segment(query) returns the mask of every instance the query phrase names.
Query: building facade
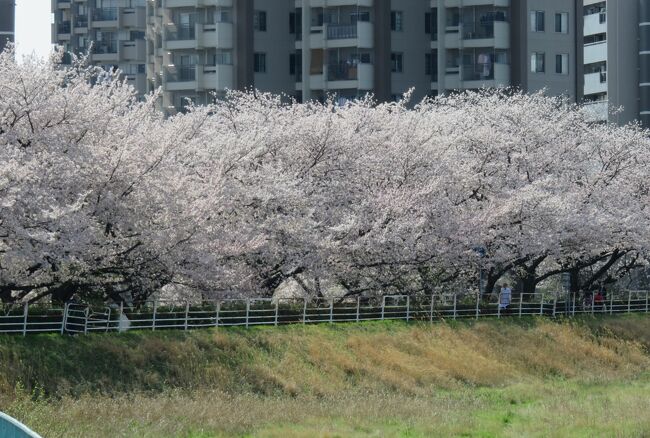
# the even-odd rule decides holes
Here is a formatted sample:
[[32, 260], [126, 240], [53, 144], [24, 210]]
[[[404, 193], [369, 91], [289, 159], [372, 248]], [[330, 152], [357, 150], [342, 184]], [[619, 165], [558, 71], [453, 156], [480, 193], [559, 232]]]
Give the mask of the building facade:
[[[54, 16], [54, 23], [52, 27], [52, 42], [61, 46], [68, 52], [79, 55], [88, 53], [90, 62], [108, 69], [120, 69], [126, 78], [141, 94], [147, 92], [146, 69], [146, 45], [145, 41], [146, 21], [146, 0], [52, 0], [52, 9]], [[70, 56], [65, 56], [64, 63], [70, 63]]]
[[[598, 119], [614, 106], [626, 106], [613, 120], [621, 123], [650, 114], [650, 44], [644, 45], [640, 36], [650, 35], [650, 0], [52, 0], [55, 13], [53, 40], [74, 52], [85, 51], [94, 40], [91, 61], [100, 65], [121, 68], [141, 92], [162, 89], [161, 107], [170, 114], [184, 107], [189, 100], [202, 104], [223, 96], [227, 89], [257, 89], [285, 95], [301, 100], [321, 100], [333, 95], [341, 102], [371, 93], [380, 101], [394, 100], [412, 88], [414, 102], [426, 96], [485, 87], [516, 87], [528, 93], [542, 90], [551, 95], [562, 95], [577, 103], [587, 102]], [[648, 79], [639, 82], [639, 69], [647, 68]], [[638, 98], [647, 94], [646, 104]]]
[[7, 42], [15, 42], [15, 0], [0, 0], [0, 51], [4, 50]]
[[650, 0], [583, 0], [584, 37], [584, 101], [592, 110], [594, 119], [625, 124], [638, 119], [644, 127], [650, 127]]

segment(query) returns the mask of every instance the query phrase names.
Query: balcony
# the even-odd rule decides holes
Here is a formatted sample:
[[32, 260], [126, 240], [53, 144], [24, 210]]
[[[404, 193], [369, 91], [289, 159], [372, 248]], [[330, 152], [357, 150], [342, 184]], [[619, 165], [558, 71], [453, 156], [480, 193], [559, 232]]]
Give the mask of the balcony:
[[[116, 22], [118, 19], [118, 9], [114, 7], [110, 7], [108, 8], [98, 8], [93, 11], [93, 21], [100, 22], [96, 27], [109, 26], [116, 26], [116, 23], [105, 23], [108, 22]], [[93, 23], [94, 25], [97, 23]]]
[[[363, 48], [373, 48], [374, 44], [373, 24], [369, 22], [361, 21], [354, 24], [333, 24], [325, 25], [325, 30], [324, 37], [328, 40], [327, 47], [330, 48], [356, 47]], [[323, 34], [312, 34], [312, 48], [320, 48], [324, 47], [323, 41], [316, 41], [314, 39], [323, 38]]]
[[597, 35], [595, 34], [607, 33], [607, 28], [606, 13], [595, 13], [595, 14], [584, 15], [584, 36]]
[[[510, 25], [508, 22], [494, 20], [491, 25], [471, 26], [461, 26], [463, 38], [463, 47], [494, 47], [500, 49], [505, 49], [510, 47]], [[453, 39], [453, 34], [449, 37]]]
[[338, 24], [336, 25], [331, 25], [327, 26], [327, 39], [329, 40], [357, 38], [358, 34], [357, 24]]
[[75, 17], [75, 23], [74, 25], [75, 29], [80, 28], [87, 28], [88, 26], [88, 16], [86, 15], [79, 15]]
[[207, 47], [222, 49], [231, 49], [234, 47], [233, 42], [233, 24], [226, 22], [221, 22], [214, 24], [196, 24], [196, 47], [199, 49]]
[[197, 74], [197, 84], [199, 90], [219, 90], [234, 89], [234, 69], [232, 65], [223, 65], [208, 66], [208, 65], [201, 67], [200, 65]]
[[600, 62], [603, 62], [607, 60], [607, 41], [600, 41], [602, 42], [592, 43], [584, 46], [584, 64], [588, 64]]
[[144, 62], [146, 55], [146, 41], [142, 40], [138, 40], [134, 41], [125, 41], [121, 42], [120, 60], [131, 61], [137, 61]]
[[165, 34], [166, 39], [164, 43], [166, 49], [191, 49], [196, 48], [196, 29], [195, 25], [189, 26], [177, 26], [173, 23], [169, 24]]
[[115, 39], [107, 42], [101, 41], [95, 42], [92, 48], [92, 61], [118, 61], [118, 43]]
[[62, 22], [57, 25], [57, 33], [60, 34], [70, 34], [71, 32], [71, 25], [70, 21], [64, 21], [66, 22]]
[[194, 90], [197, 88], [196, 75], [197, 65], [183, 65], [179, 66], [171, 65], [165, 69], [165, 79], [167, 83], [167, 90], [171, 91], [184, 90]]
[[584, 93], [585, 95], [601, 93], [607, 92], [608, 87], [607, 84], [607, 72], [595, 72], [594, 73], [584, 74]]
[[71, 0], [55, 0], [52, 2], [55, 7], [55, 8], [51, 8], [53, 9], [57, 8], [60, 9], [69, 9], [71, 5]]
[[374, 85], [374, 69], [372, 64], [365, 63], [344, 62], [336, 64], [331, 64], [327, 66], [327, 88], [332, 90], [337, 89], [352, 89], [371, 90]]

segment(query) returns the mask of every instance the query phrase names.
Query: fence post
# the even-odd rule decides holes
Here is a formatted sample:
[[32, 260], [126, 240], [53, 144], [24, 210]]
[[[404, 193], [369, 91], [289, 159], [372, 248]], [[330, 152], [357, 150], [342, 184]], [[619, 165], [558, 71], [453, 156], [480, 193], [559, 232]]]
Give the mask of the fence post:
[[186, 301], [185, 311], [184, 326], [184, 330], [187, 330], [188, 328], [189, 309], [189, 301]]
[[557, 295], [554, 296], [553, 306], [552, 317], [554, 318], [556, 315], [557, 296]]
[[153, 308], [153, 314], [152, 327], [152, 331], [155, 331], [156, 327], [156, 323], [157, 307], [158, 300], [156, 299], [154, 299]]
[[108, 332], [110, 328], [111, 314], [111, 310], [112, 310], [109, 306], [108, 308], [107, 321], [105, 333], [109, 333]]
[[215, 317], [215, 327], [218, 327], [219, 325], [219, 320], [220, 312], [221, 302], [219, 299], [217, 302]]
[[649, 292], [650, 291], [646, 290], [645, 308], [645, 313], [648, 313], [649, 309]]
[[332, 323], [333, 321], [333, 317], [334, 299], [332, 298], [330, 298], [330, 309], [329, 322]]
[[25, 302], [24, 304], [23, 319], [23, 336], [25, 336], [27, 332], [27, 328], [28, 312], [28, 302]]
[[519, 296], [520, 300], [518, 312], [518, 317], [521, 318], [522, 316], [522, 308], [524, 296], [524, 295], [523, 291]]
[[455, 291], [454, 295], [453, 304], [453, 319], [456, 320], [457, 314], [457, 294]]
[[610, 295], [610, 306], [609, 311], [610, 309], [610, 315], [614, 314], [613, 313], [613, 292], [611, 292]]
[[279, 299], [277, 299], [275, 303], [275, 314], [274, 325], [277, 326], [278, 324], [279, 303]]
[[430, 322], [433, 322], [434, 306], [435, 294], [432, 293], [431, 297], [430, 312]]
[[410, 319], [410, 296], [407, 295], [407, 299], [406, 314], [406, 321], [408, 322]]
[[306, 322], [307, 303], [307, 297], [304, 297], [303, 302], [304, 300], [303, 307], [303, 317], [302, 321], [304, 325]]
[[250, 305], [250, 298], [247, 298], [246, 301], [246, 312], [245, 323], [245, 327], [248, 328], [249, 326]]
[[628, 290], [628, 313], [630, 313], [631, 309], [631, 290]]
[[591, 295], [591, 311], [592, 317], [594, 314], [595, 296], [595, 295], [593, 292]]
[[539, 315], [542, 316], [543, 316], [544, 296], [542, 293], [540, 303], [540, 310]]
[[575, 316], [575, 312], [576, 298], [576, 294], [575, 292], [571, 295], [573, 296], [572, 301], [572, 311], [571, 315], [574, 316]]
[[385, 296], [382, 296], [381, 313], [381, 320], [384, 320], [385, 314]]
[[88, 305], [84, 313], [85, 314], [84, 325], [84, 334], [87, 334], [88, 329], [87, 324], [88, 326], [89, 307]]
[[356, 316], [356, 321], [359, 322], [360, 320], [360, 296], [357, 296]]
[[63, 335], [64, 333], [66, 323], [67, 319], [67, 315], [68, 303], [64, 303], [64, 305], [62, 319], [60, 334]]
[[123, 311], [124, 303], [122, 300], [120, 303], [119, 313], [118, 324], [118, 333], [122, 332], [121, 331], [120, 329], [121, 319], [123, 315]]

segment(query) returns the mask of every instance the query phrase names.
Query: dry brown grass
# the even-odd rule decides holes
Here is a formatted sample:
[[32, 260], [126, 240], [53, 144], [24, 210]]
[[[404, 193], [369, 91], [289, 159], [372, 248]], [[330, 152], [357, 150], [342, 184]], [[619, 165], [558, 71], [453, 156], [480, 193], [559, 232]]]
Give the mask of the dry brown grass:
[[[617, 422], [608, 418], [600, 421], [605, 436], [633, 436], [650, 431], [647, 413], [650, 385], [643, 375], [650, 365], [650, 318], [635, 316], [563, 322], [543, 320], [462, 322], [433, 324], [376, 323], [243, 329], [231, 329], [77, 337], [0, 337], [0, 406], [49, 436], [229, 436], [255, 432], [255, 436], [402, 436], [457, 435], [476, 428], [495, 431], [491, 436], [544, 436], [538, 418], [548, 422], [557, 416], [556, 426], [567, 433], [582, 436], [602, 416], [614, 413], [627, 421], [629, 434], [610, 434]], [[39, 387], [45, 395], [61, 397], [56, 401], [30, 401]], [[13, 389], [22, 382], [27, 389], [16, 394]]]

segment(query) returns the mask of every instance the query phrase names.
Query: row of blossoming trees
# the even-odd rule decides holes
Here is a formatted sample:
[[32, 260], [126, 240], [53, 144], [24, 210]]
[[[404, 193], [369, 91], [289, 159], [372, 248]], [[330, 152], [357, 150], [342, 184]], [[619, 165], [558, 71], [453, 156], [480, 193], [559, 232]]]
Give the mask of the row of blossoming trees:
[[290, 279], [310, 294], [325, 294], [333, 288], [351, 294], [431, 292], [435, 286], [474, 284], [479, 269], [485, 273], [488, 291], [506, 274], [518, 277], [527, 292], [552, 275], [570, 273], [574, 289], [616, 279], [645, 262], [650, 233], [648, 212], [650, 141], [640, 128], [590, 124], [578, 108], [540, 94], [469, 93], [434, 99], [410, 107], [405, 103], [376, 104], [366, 99], [340, 107], [331, 102], [288, 105], [272, 95], [232, 93], [223, 101], [165, 119], [156, 108], [155, 95], [140, 103], [130, 88], [113, 75], [83, 65], [60, 71], [51, 60], [26, 59], [18, 65], [9, 51], [0, 56], [0, 298], [5, 302], [42, 299], [65, 300], [77, 293], [88, 299], [118, 299], [127, 290], [138, 300], [172, 285], [207, 294], [268, 296]]

